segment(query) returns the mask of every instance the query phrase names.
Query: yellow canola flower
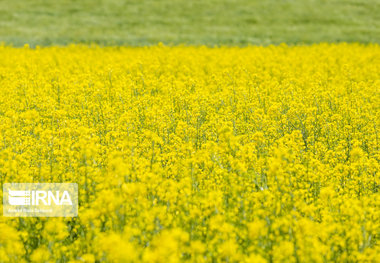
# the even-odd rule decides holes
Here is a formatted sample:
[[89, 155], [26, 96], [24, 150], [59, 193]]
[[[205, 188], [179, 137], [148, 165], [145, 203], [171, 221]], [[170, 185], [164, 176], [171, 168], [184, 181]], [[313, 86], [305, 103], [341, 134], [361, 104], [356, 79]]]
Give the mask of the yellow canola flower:
[[379, 131], [380, 123], [380, 46], [376, 44], [328, 44], [322, 43], [309, 46], [225, 47], [214, 48], [158, 45], [150, 47], [106, 47], [75, 45], [64, 47], [17, 48], [0, 46], [0, 177], [1, 183], [22, 182], [66, 182], [79, 184], [79, 216], [75, 218], [0, 218], [0, 262], [322, 262], [375, 262], [380, 256], [380, 163]]

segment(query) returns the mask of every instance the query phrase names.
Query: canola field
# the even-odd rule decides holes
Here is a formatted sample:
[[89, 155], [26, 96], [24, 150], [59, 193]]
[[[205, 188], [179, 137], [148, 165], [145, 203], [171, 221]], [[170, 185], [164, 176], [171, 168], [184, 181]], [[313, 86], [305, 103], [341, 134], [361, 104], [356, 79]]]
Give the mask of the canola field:
[[380, 46], [376, 44], [322, 44], [308, 46], [228, 47], [169, 47], [161, 45], [149, 47], [105, 47], [73, 45], [62, 47], [15, 48], [0, 45], [0, 183], [21, 182], [66, 182], [79, 184], [79, 216], [72, 218], [14, 218], [0, 217], [0, 262], [327, 262], [376, 262], [380, 257], [380, 179], [379, 175], [380, 79]]

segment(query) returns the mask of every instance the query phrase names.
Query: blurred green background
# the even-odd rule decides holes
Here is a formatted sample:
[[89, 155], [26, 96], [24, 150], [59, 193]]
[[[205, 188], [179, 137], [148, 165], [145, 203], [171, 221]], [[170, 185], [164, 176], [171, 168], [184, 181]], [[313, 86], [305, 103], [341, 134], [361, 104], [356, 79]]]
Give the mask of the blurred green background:
[[380, 0], [251, 0], [60, 0], [0, 0], [0, 42], [17, 46], [27, 43], [31, 46], [76, 43], [96, 43], [102, 45], [149, 45], [161, 42], [166, 44], [217, 45], [278, 44], [284, 42], [290, 44], [308, 44], [318, 42], [380, 42]]

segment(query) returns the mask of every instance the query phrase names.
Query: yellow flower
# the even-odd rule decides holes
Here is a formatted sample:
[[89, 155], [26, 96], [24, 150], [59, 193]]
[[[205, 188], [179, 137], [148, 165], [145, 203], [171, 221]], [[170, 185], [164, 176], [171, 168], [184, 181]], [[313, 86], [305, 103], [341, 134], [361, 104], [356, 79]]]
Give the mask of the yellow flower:
[[30, 257], [31, 261], [34, 262], [39, 262], [43, 263], [44, 262], [48, 262], [50, 258], [50, 254], [47, 248], [45, 247], [40, 247], [35, 250], [34, 251]]
[[375, 261], [379, 256], [379, 159], [379, 93], [380, 45], [374, 44], [339, 43], [306, 46], [192, 47], [187, 46], [111, 47], [72, 45], [65, 47], [16, 48], [0, 45], [0, 179], [4, 182], [64, 182], [77, 183], [79, 187], [79, 214], [77, 218], [14, 218], [0, 217], [0, 262], [11, 262], [99, 262], [185, 262], [241, 262], [340, 262]]

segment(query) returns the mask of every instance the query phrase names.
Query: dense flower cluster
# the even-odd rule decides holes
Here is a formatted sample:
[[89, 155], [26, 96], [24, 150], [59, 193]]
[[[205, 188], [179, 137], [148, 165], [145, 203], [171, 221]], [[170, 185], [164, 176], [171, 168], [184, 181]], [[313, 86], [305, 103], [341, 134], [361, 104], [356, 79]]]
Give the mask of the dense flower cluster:
[[138, 261], [149, 262], [292, 262], [361, 261], [374, 262], [380, 258], [379, 130], [380, 126], [380, 46], [342, 43], [292, 47], [278, 46], [237, 48], [175, 47], [156, 46], [139, 48], [83, 46], [22, 48], [0, 47], [0, 183], [21, 182], [74, 182], [79, 184], [79, 216], [75, 218], [0, 218], [0, 262], [134, 262]]

